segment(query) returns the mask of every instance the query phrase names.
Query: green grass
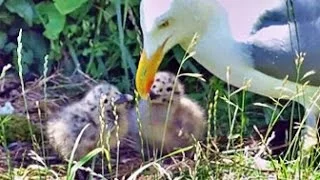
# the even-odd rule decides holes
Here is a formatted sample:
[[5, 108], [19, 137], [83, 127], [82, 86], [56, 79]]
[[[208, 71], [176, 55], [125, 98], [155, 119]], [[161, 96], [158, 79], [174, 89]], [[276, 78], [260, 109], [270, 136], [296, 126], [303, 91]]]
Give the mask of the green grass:
[[[317, 161], [317, 149], [310, 151], [301, 151], [299, 147], [288, 151], [287, 155], [279, 157], [273, 157], [268, 151], [266, 146], [270, 143], [270, 140], [260, 134], [262, 144], [252, 147], [246, 147], [240, 146], [245, 140], [246, 135], [250, 134], [253, 130], [248, 123], [248, 120], [256, 122], [261, 121], [261, 119], [252, 119], [247, 114], [250, 104], [255, 102], [254, 96], [246, 91], [247, 86], [237, 89], [235, 89], [227, 85], [227, 90], [220, 91], [213, 88], [214, 92], [208, 95], [207, 105], [208, 119], [208, 129], [206, 143], [201, 145], [198, 143], [195, 144], [196, 152], [193, 158], [188, 160], [185, 158], [180, 161], [178, 160], [172, 165], [177, 167], [169, 169], [164, 166], [163, 161], [178, 154], [182, 154], [191, 147], [178, 150], [161, 158], [151, 162], [146, 162], [138, 169], [130, 174], [128, 179], [134, 179], [140, 176], [146, 176], [156, 178], [171, 178], [173, 177], [185, 179], [206, 179], [210, 178], [219, 179], [230, 179], [253, 178], [266, 179], [271, 176], [280, 179], [293, 179], [298, 177], [302, 179], [319, 177]], [[59, 172], [51, 168], [50, 164], [46, 164], [42, 157], [34, 152], [33, 156], [37, 159], [38, 164], [31, 164], [26, 168], [21, 168], [11, 167], [11, 157], [8, 152], [6, 156], [8, 167], [8, 176], [3, 176], [9, 178], [25, 176], [35, 177], [52, 176], [59, 176]], [[110, 148], [104, 146], [105, 143], [101, 143], [102, 146], [95, 149], [77, 162], [73, 163], [72, 154], [67, 166], [65, 176], [69, 179], [74, 179], [77, 170], [85, 168], [83, 166], [103, 151], [105, 155], [109, 173], [116, 171], [115, 175], [118, 176], [119, 164], [119, 145], [117, 150], [118, 154], [116, 160], [115, 170], [110, 163]], [[271, 124], [269, 130], [284, 112], [290, 107], [290, 101], [281, 104], [277, 99], [274, 106], [270, 103], [255, 103], [258, 105], [270, 111], [265, 116]], [[193, 78], [197, 79], [202, 78], [199, 74], [189, 73], [185, 73], [179, 74], [182, 66], [191, 57], [192, 52], [184, 57], [178, 72], [178, 77]], [[10, 123], [10, 119], [4, 119], [2, 124], [2, 143], [3, 147], [7, 147], [6, 136], [8, 134], [7, 129], [3, 125], [6, 123]], [[86, 170], [96, 177], [102, 177], [107, 175], [106, 171], [99, 174], [94, 172], [94, 161], [92, 168]], [[39, 147], [38, 142], [34, 141], [34, 131], [29, 129], [30, 140], [34, 144], [34, 148]], [[227, 142], [223, 147], [217, 140], [223, 134], [227, 137]], [[73, 150], [73, 154], [84, 130], [82, 130], [78, 137]], [[298, 136], [290, 143], [300, 146]], [[24, 121], [28, 122], [28, 128], [32, 124], [28, 115]], [[256, 166], [261, 160], [264, 167], [261, 169]], [[41, 138], [43, 142], [44, 136], [43, 131], [41, 131]], [[23, 84], [22, 76], [20, 73], [21, 83]], [[102, 132], [101, 139], [105, 136]], [[247, 96], [252, 99], [247, 100]], [[25, 101], [25, 109], [27, 105]]]
[[[147, 162], [134, 172], [128, 177], [133, 179], [146, 173], [150, 177], [156, 178], [165, 177], [179, 177], [183, 179], [204, 179], [211, 178], [218, 179], [227, 178], [231, 179], [252, 178], [267, 179], [268, 176], [274, 176], [280, 179], [292, 179], [298, 177], [303, 178], [316, 178], [319, 176], [315, 155], [313, 151], [308, 152], [300, 151], [297, 153], [293, 150], [297, 158], [291, 158], [291, 156], [285, 156], [280, 160], [276, 157], [272, 157], [267, 151], [264, 145], [268, 144], [268, 140], [261, 135], [262, 145], [245, 149], [236, 146], [243, 142], [250, 128], [248, 124], [242, 119], [248, 119], [252, 121], [250, 117], [246, 117], [246, 110], [249, 105], [244, 102], [245, 97], [248, 92], [229, 90], [229, 96], [221, 95], [217, 89], [208, 103], [208, 122], [210, 125], [208, 131], [207, 142], [204, 146], [196, 145], [196, 154], [191, 165], [187, 163], [187, 160], [175, 163], [177, 167], [174, 171], [166, 169], [163, 165], [163, 158], [151, 162]], [[29, 165], [29, 168], [18, 170], [10, 166], [10, 156], [7, 152], [8, 174], [8, 178], [28, 175], [35, 177], [39, 177], [47, 175], [53, 176], [59, 174], [56, 170], [50, 168], [50, 164], [43, 162], [36, 166]], [[72, 156], [69, 161], [66, 172], [67, 179], [74, 179], [76, 171], [98, 154], [105, 151], [109, 152], [108, 148], [103, 146], [94, 150], [74, 164]], [[253, 154], [254, 150], [260, 152], [268, 161], [269, 166], [263, 171], [256, 167], [256, 159], [261, 160], [259, 155]], [[225, 147], [220, 147], [220, 144], [216, 141], [223, 132], [227, 132], [228, 139]], [[288, 103], [277, 110], [273, 109], [270, 118], [277, 119], [288, 104]], [[171, 154], [167, 155], [168, 159], [176, 154], [180, 154], [185, 150], [180, 150]], [[190, 78], [199, 77], [197, 74], [181, 74]], [[2, 139], [6, 139], [6, 129], [2, 128], [2, 133], [4, 135]], [[111, 168], [110, 161], [107, 161], [110, 172], [115, 170]], [[88, 170], [96, 176], [102, 176], [102, 174], [94, 174], [94, 170]], [[231, 115], [222, 116], [226, 119], [220, 119], [222, 113]], [[3, 140], [3, 147], [7, 146], [6, 141]], [[270, 107], [267, 103], [259, 106]], [[221, 106], [229, 108], [220, 110]], [[116, 164], [116, 175], [119, 168]], [[220, 129], [222, 132], [218, 133], [216, 129]], [[220, 128], [225, 126], [225, 130]], [[153, 169], [151, 174], [149, 169]], [[272, 123], [276, 120], [270, 120]], [[30, 135], [33, 136], [33, 130]], [[75, 143], [75, 148], [77, 147], [77, 143]], [[20, 170], [23, 172], [21, 176]], [[40, 159], [42, 157], [37, 155]]]

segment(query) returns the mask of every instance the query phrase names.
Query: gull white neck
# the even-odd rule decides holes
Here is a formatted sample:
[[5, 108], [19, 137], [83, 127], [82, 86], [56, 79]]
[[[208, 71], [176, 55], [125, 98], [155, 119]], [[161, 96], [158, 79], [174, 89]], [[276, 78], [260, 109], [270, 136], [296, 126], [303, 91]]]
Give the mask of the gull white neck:
[[[284, 86], [284, 80], [277, 79], [262, 73], [254, 68], [252, 59], [249, 48], [248, 50], [243, 42], [239, 42], [235, 41], [230, 32], [229, 23], [225, 12], [222, 10], [214, 16], [211, 16], [206, 30], [202, 31], [205, 33], [199, 35], [199, 40], [194, 48], [195, 52], [194, 58], [202, 65], [213, 74], [226, 82], [228, 82], [232, 85], [238, 87], [242, 87], [247, 81], [251, 81], [248, 90], [261, 95], [277, 98], [284, 95], [292, 97], [296, 91], [297, 85], [291, 82], [286, 82]], [[317, 89], [309, 86], [305, 93], [311, 96]], [[290, 91], [280, 92], [279, 88], [283, 87], [288, 89]], [[183, 43], [182, 42], [181, 46], [186, 50], [189, 44]]]
[[[231, 35], [228, 23], [227, 17], [214, 15], [210, 17], [209, 23], [206, 30], [202, 31], [204, 33], [199, 35], [199, 39], [194, 48], [195, 52], [194, 58], [207, 69], [216, 76], [225, 81], [227, 81], [227, 68], [231, 69], [230, 70], [230, 83], [235, 86], [240, 87], [242, 86], [245, 79], [243, 73], [244, 69], [246, 71], [252, 67], [251, 58], [242, 47], [240, 43], [236, 42]], [[190, 45], [184, 42], [182, 46], [185, 50]], [[218, 11], [219, 7], [213, 11]], [[224, 14], [223, 12], [218, 14]]]

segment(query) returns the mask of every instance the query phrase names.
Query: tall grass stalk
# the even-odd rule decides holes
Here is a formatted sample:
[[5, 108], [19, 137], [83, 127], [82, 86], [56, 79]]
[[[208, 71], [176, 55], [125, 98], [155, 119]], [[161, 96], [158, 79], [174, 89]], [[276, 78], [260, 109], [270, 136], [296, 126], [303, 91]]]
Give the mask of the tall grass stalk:
[[213, 119], [214, 117], [213, 122], [214, 138], [214, 142], [217, 142], [217, 109], [219, 94], [219, 90], [217, 90], [216, 89], [214, 98], [213, 113]]
[[[134, 98], [136, 105], [135, 109], [137, 116], [138, 133], [140, 138], [141, 150], [140, 148], [141, 155], [143, 159], [144, 162], [145, 160], [144, 143], [144, 141], [142, 132], [142, 128], [141, 117], [139, 107], [140, 103], [139, 105], [139, 101], [138, 99], [139, 95], [137, 91], [134, 91], [135, 95], [135, 98]], [[150, 154], [148, 152], [148, 154], [150, 158]]]
[[[124, 83], [126, 91], [129, 91], [130, 87], [130, 85], [129, 78], [130, 80], [129, 73], [129, 68], [131, 69], [133, 74], [136, 72], [136, 68], [134, 64], [132, 63], [134, 62], [129, 53], [127, 52], [129, 52], [125, 45], [124, 38], [124, 29], [122, 21], [121, 4], [121, 0], [120, 2], [119, 0], [115, 2], [115, 6], [117, 17], [117, 22], [119, 37], [119, 44], [121, 52], [122, 66], [123, 70], [124, 69], [125, 74]], [[131, 63], [131, 67], [130, 65]]]
[[[177, 81], [183, 65], [188, 59], [192, 57], [195, 53], [193, 50], [193, 49], [196, 44], [198, 39], [198, 35], [196, 34], [195, 34], [192, 39], [189, 45], [183, 58], [182, 57], [182, 61], [176, 74], [178, 74], [177, 75], [174, 81], [173, 88], [174, 90], [176, 87]], [[172, 91], [170, 97], [170, 99], [166, 114], [166, 118], [164, 126], [164, 131], [163, 133], [161, 146], [160, 151], [160, 157], [162, 156], [164, 144], [166, 133], [168, 122], [169, 117], [172, 104], [173, 94], [174, 96], [174, 91]]]
[[[230, 103], [231, 101], [231, 91], [230, 76], [230, 68], [228, 65], [226, 71], [227, 88], [227, 90], [228, 97], [227, 98]], [[230, 132], [229, 137], [233, 136], [232, 135], [232, 131], [231, 127], [232, 127], [231, 111], [231, 107], [229, 103], [227, 103], [228, 115], [229, 125], [230, 127], [229, 134]], [[230, 144], [230, 140], [228, 137], [227, 149], [228, 151]]]
[[73, 172], [72, 170], [72, 166], [74, 158], [74, 155], [77, 149], [80, 142], [82, 136], [85, 131], [90, 125], [91, 124], [87, 124], [80, 132], [76, 139], [75, 143], [71, 152], [68, 164], [67, 173], [67, 180], [73, 180], [75, 175], [76, 174], [71, 172]]
[[[71, 173], [68, 173], [67, 176], [67, 180], [74, 180], [75, 178], [76, 172], [80, 169], [90, 173], [90, 175], [97, 177], [100, 179], [107, 179], [103, 177], [105, 176], [96, 173], [91, 169], [87, 168], [83, 168], [83, 165], [87, 163], [87, 162], [95, 157], [100, 153], [104, 153], [102, 152], [105, 150], [100, 147], [98, 147], [90, 152], [82, 158], [71, 167], [71, 168], [72, 169], [67, 171]], [[69, 163], [72, 163], [70, 160]]]
[[[246, 107], [245, 101], [247, 89], [246, 87], [242, 92], [241, 105], [241, 119], [240, 117], [241, 121], [240, 132], [240, 137], [241, 139], [240, 140], [242, 145], [244, 142], [244, 132], [246, 129], [247, 119], [245, 115]], [[244, 86], [247, 87], [249, 86]]]
[[3, 91], [5, 83], [5, 79], [2, 79], [5, 77], [6, 73], [12, 66], [11, 64], [8, 64], [4, 66], [0, 75], [0, 91]]
[[[108, 162], [107, 166], [110, 173], [112, 172], [111, 160], [110, 153], [110, 135], [111, 137], [110, 131], [105, 131], [106, 129], [113, 128], [108, 126], [109, 125], [106, 121], [105, 113], [103, 112], [106, 112], [105, 107], [105, 102], [108, 96], [104, 95], [100, 98], [99, 108], [100, 112], [99, 114], [100, 128], [100, 135], [99, 133], [100, 141], [100, 145], [103, 150], [102, 157], [104, 157], [105, 156]], [[105, 173], [104, 170], [104, 158], [101, 159], [102, 163], [101, 162], [102, 175], [106, 174]], [[107, 148], [104, 147], [106, 146]]]
[[12, 178], [13, 180], [13, 174], [14, 176], [13, 172], [11, 158], [10, 151], [8, 147], [7, 137], [6, 136], [7, 132], [6, 131], [5, 124], [12, 120], [9, 116], [1, 117], [0, 115], [0, 125], [1, 131], [3, 135], [4, 136], [0, 137], [1, 139], [1, 143], [2, 145], [5, 149], [6, 158], [6, 162], [8, 167], [8, 173], [11, 179]]
[[210, 141], [212, 136], [211, 135], [211, 121], [213, 114], [214, 109], [213, 108], [214, 106], [212, 102], [210, 102], [208, 107], [208, 111], [207, 126], [207, 139], [206, 137], [207, 147], [206, 154], [209, 158], [209, 155], [210, 151], [209, 151], [211, 147], [211, 143]]
[[[100, 7], [103, 7], [101, 8], [97, 8], [99, 13], [98, 12], [97, 19], [97, 23], [95, 33], [92, 41], [94, 42], [90, 43], [91, 46], [94, 46], [94, 44], [96, 41], [98, 36], [100, 36], [100, 32], [101, 32], [100, 28], [101, 28], [102, 19], [104, 11], [103, 8], [105, 3], [106, 5], [106, 2], [105, 1], [101, 1], [100, 3]], [[88, 74], [90, 70], [92, 67], [92, 66], [95, 56], [94, 57], [94, 53], [93, 51], [90, 55], [89, 61], [86, 68], [86, 74]]]
[[[46, 150], [45, 146], [44, 133], [43, 129], [44, 125], [43, 127], [42, 115], [39, 103], [39, 101], [36, 101], [36, 105], [39, 119], [40, 123], [40, 130], [41, 142], [41, 146], [40, 148], [40, 143], [38, 149], [40, 150], [41, 154], [42, 157], [46, 157], [46, 155], [45, 150]], [[39, 174], [41, 174], [40, 172]]]
[[239, 108], [238, 104], [237, 106], [236, 104], [235, 109], [233, 113], [233, 116], [231, 122], [229, 132], [228, 139], [227, 148], [226, 146], [227, 150], [229, 150], [231, 145], [234, 146], [233, 142], [236, 137], [237, 139], [237, 136], [234, 136], [233, 132], [235, 125], [235, 123], [237, 115]]
[[81, 69], [80, 63], [75, 50], [73, 46], [72, 45], [71, 41], [67, 38], [66, 37], [65, 42], [68, 48], [71, 58], [73, 61], [75, 68], [75, 72], [80, 72], [80, 73], [82, 72]]
[[4, 66], [0, 75], [0, 80], [1, 80], [5, 77], [6, 73], [12, 66], [11, 64], [8, 64]]
[[[1, 117], [0, 115], [0, 125], [1, 131], [3, 136], [1, 138], [0, 136], [2, 146], [4, 147], [6, 156], [6, 161], [8, 168], [8, 172], [11, 179], [13, 179], [13, 174], [11, 162], [10, 150], [8, 149], [8, 145], [7, 141], [5, 124], [12, 119], [8, 116]], [[12, 67], [11, 64], [7, 64], [9, 65], [4, 66], [0, 75], [0, 82], [5, 76], [7, 71]], [[1, 86], [0, 89], [1, 90], [2, 90]], [[4, 83], [3, 84], [4, 86]]]
[[[118, 123], [119, 117], [116, 110], [117, 108], [115, 104], [114, 105], [114, 101], [112, 101], [111, 104], [113, 110], [113, 114], [115, 118], [114, 123], [115, 127], [116, 127], [115, 131], [116, 135], [116, 144], [117, 148], [116, 161], [116, 177], [118, 177], [119, 167], [119, 160], [120, 150], [120, 146], [119, 129], [120, 129], [119, 126], [119, 121]], [[113, 130], [110, 130], [110, 134], [111, 132]]]
[[[46, 112], [47, 110], [48, 110], [47, 101], [48, 96], [47, 91], [47, 87], [48, 69], [49, 57], [47, 54], [44, 58], [43, 74], [44, 80], [43, 86], [44, 102], [44, 108]], [[40, 127], [41, 138], [42, 146], [42, 151], [43, 149], [42, 156], [44, 157], [46, 156], [45, 147], [45, 140], [44, 136], [43, 123], [41, 113], [41, 111], [39, 107], [39, 101], [38, 104], [38, 114], [40, 121], [41, 126]], [[45, 118], [47, 119], [48, 116], [47, 113], [45, 113]]]
[[22, 39], [22, 29], [19, 30], [19, 36], [18, 34], [17, 40], [18, 44], [17, 51], [18, 61], [17, 59], [18, 65], [18, 73], [19, 75], [22, 92], [22, 94], [24, 102], [24, 107], [26, 111], [26, 116], [28, 123], [28, 125], [30, 136], [32, 140], [33, 147], [35, 148], [35, 146], [36, 142], [35, 142], [33, 137], [34, 137], [32, 126], [32, 123], [30, 118], [30, 114], [29, 114], [27, 101], [25, 88], [23, 76], [22, 58], [22, 48], [23, 46], [21, 41]]

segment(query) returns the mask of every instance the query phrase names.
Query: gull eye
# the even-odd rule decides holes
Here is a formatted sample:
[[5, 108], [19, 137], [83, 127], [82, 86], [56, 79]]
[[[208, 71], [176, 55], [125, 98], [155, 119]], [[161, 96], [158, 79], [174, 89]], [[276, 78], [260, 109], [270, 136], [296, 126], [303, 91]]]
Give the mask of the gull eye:
[[164, 20], [166, 21], [162, 21], [158, 26], [159, 29], [162, 29], [168, 27], [170, 23], [169, 24], [169, 20]]

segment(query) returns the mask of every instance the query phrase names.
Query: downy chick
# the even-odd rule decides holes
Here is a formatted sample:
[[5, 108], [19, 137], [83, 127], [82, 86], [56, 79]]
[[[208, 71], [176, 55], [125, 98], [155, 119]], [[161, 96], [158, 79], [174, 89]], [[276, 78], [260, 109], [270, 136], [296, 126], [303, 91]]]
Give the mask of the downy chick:
[[[69, 158], [77, 138], [82, 129], [88, 124], [90, 125], [85, 130], [78, 145], [74, 155], [74, 159], [78, 160], [96, 147], [100, 139], [101, 126], [101, 122], [99, 118], [103, 118], [105, 125], [104, 132], [110, 132], [109, 144], [111, 148], [115, 147], [117, 140], [116, 135], [115, 120], [117, 120], [119, 127], [119, 138], [123, 138], [128, 132], [128, 124], [126, 103], [133, 99], [132, 95], [123, 94], [114, 86], [107, 83], [103, 83], [96, 86], [88, 92], [84, 98], [64, 108], [60, 111], [55, 113], [49, 120], [47, 124], [47, 133], [50, 143], [60, 155], [67, 159]], [[104, 96], [105, 100], [102, 109], [100, 106], [100, 99]]]
[[[174, 74], [167, 72], [158, 72], [155, 77], [155, 79], [151, 87], [149, 95], [150, 100], [141, 100], [139, 103], [139, 110], [141, 126], [141, 131], [143, 139], [144, 149], [148, 146], [149, 150], [157, 150], [159, 152], [163, 142], [163, 152], [168, 153], [173, 151], [178, 148], [189, 146], [193, 144], [195, 140], [201, 140], [203, 139], [206, 127], [206, 123], [203, 109], [195, 102], [187, 97], [184, 93], [184, 88], [181, 82], [177, 79], [174, 89], [174, 84], [176, 77]], [[138, 142], [138, 149], [140, 152], [141, 145], [140, 138], [135, 131], [140, 130], [137, 120], [138, 116], [137, 115], [136, 110], [131, 110], [129, 119], [130, 123], [130, 133], [134, 134]], [[163, 141], [163, 136], [165, 132], [165, 137]], [[166, 119], [167, 121], [167, 128], [166, 125]]]

